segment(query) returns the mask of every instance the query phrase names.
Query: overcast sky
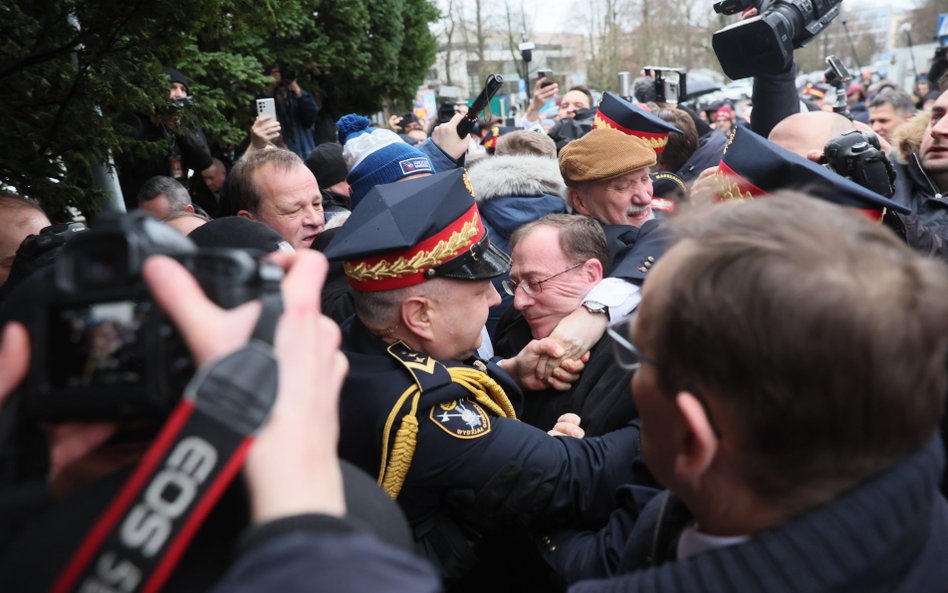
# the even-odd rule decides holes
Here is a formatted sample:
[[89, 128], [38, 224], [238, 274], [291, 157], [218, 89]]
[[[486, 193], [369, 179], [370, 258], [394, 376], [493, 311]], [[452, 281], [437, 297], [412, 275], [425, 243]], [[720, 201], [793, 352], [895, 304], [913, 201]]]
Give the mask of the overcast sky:
[[[524, 0], [524, 5], [528, 20], [533, 15], [534, 32], [552, 32], [568, 30], [577, 27], [577, 19], [575, 15], [578, 6], [582, 6], [587, 0], [576, 2], [569, 0]], [[871, 6], [891, 4], [894, 0], [845, 0], [844, 5], [849, 10]], [[895, 0], [901, 5], [913, 6], [917, 3], [913, 0]], [[707, 0], [708, 11], [712, 13], [712, 6], [715, 0]]]

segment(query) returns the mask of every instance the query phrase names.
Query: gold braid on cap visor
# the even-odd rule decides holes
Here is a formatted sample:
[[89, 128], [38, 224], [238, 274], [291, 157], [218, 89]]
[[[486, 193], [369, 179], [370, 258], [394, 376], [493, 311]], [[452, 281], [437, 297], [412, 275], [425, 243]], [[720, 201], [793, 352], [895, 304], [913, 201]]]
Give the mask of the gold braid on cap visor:
[[421, 272], [451, 259], [463, 251], [469, 248], [471, 240], [480, 234], [479, 215], [476, 209], [472, 218], [464, 224], [460, 230], [455, 232], [447, 239], [440, 241], [429, 251], [420, 251], [408, 258], [400, 257], [394, 261], [390, 261], [383, 259], [369, 266], [364, 262], [354, 265], [344, 262], [344, 271], [347, 276], [357, 281], [376, 280], [388, 278], [396, 278]]

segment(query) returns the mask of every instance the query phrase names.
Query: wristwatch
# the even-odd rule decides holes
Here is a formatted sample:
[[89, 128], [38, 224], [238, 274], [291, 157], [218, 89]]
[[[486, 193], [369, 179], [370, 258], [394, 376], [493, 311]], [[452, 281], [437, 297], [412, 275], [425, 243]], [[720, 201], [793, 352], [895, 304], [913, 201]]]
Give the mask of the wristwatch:
[[602, 314], [608, 316], [608, 307], [600, 302], [594, 301], [586, 301], [581, 304], [590, 314]]

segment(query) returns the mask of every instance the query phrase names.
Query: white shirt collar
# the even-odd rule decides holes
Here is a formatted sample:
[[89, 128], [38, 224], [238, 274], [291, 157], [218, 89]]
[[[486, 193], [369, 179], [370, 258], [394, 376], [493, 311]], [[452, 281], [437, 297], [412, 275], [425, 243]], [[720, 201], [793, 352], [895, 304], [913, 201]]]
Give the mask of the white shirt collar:
[[678, 542], [677, 549], [677, 558], [679, 560], [715, 549], [742, 543], [751, 538], [747, 535], [727, 536], [715, 536], [700, 532], [696, 525], [691, 525], [683, 531]]

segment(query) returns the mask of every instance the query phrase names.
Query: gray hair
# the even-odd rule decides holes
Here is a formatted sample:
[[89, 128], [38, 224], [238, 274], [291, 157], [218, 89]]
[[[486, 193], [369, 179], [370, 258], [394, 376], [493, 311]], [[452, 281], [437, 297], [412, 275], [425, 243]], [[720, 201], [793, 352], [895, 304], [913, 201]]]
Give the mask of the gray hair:
[[903, 117], [914, 114], [916, 110], [914, 102], [911, 96], [907, 93], [898, 89], [885, 89], [878, 94], [870, 103], [870, 108], [875, 108], [890, 105], [896, 114]]
[[410, 297], [421, 296], [437, 300], [442, 293], [443, 279], [436, 278], [417, 285], [384, 291], [363, 292], [353, 289], [352, 294], [355, 307], [355, 312], [364, 325], [377, 335], [387, 335], [393, 332], [398, 326], [400, 322], [401, 305]]
[[174, 178], [166, 176], [153, 176], [146, 181], [141, 187], [137, 195], [137, 201], [139, 205], [152, 200], [163, 194], [167, 199], [172, 212], [182, 210], [192, 203], [190, 196], [186, 188]]

